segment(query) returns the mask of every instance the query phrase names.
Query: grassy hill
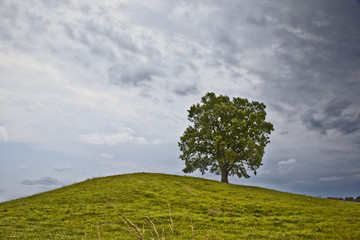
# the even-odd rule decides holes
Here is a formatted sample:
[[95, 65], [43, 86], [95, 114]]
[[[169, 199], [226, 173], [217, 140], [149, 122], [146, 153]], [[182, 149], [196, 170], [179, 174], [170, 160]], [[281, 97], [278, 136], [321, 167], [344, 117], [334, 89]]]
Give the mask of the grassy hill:
[[[134, 226], [147, 239], [211, 239], [360, 239], [360, 203], [347, 202], [316, 198], [280, 192], [261, 188], [235, 185], [197, 178], [159, 174], [138, 173], [92, 179], [48, 192], [21, 199], [0, 203], [0, 239], [137, 239]], [[156, 234], [152, 223], [155, 225], [159, 238]]]

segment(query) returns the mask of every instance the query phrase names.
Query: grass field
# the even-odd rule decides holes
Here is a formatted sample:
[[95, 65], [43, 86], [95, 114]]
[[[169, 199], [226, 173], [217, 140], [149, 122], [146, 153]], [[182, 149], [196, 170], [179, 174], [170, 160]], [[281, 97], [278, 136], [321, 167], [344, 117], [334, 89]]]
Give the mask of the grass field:
[[[100, 178], [96, 178], [48, 192], [21, 199], [0, 203], [0, 239], [137, 239], [138, 234], [128, 220], [134, 224], [145, 239], [360, 239], [360, 203], [316, 198], [254, 187], [235, 185], [197, 178], [160, 174], [138, 173]], [[159, 235], [155, 233], [154, 225]]]

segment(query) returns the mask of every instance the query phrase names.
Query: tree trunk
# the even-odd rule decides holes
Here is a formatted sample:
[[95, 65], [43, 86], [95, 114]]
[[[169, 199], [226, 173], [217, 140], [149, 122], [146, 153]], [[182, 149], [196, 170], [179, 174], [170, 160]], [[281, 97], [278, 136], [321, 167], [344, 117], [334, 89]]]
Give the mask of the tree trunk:
[[221, 172], [221, 182], [228, 183], [228, 171], [224, 170]]

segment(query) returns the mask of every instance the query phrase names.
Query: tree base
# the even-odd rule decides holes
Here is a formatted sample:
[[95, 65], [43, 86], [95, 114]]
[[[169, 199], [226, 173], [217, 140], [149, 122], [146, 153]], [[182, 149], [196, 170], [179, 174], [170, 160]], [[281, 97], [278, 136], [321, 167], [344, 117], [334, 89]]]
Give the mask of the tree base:
[[225, 183], [229, 183], [228, 180], [228, 174], [226, 174], [222, 173], [222, 175], [221, 182]]

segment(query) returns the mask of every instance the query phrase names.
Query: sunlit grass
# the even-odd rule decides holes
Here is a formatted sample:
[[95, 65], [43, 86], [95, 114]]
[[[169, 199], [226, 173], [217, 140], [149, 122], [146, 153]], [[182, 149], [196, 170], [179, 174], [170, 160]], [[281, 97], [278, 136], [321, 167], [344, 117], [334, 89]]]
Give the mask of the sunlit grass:
[[[234, 185], [203, 179], [170, 175], [138, 173], [93, 179], [52, 191], [0, 204], [0, 239], [137, 239], [135, 231], [130, 222], [137, 227], [145, 239], [273, 239], [360, 239], [360, 204], [356, 203], [309, 197], [260, 188]], [[154, 231], [155, 225], [158, 235]]]

